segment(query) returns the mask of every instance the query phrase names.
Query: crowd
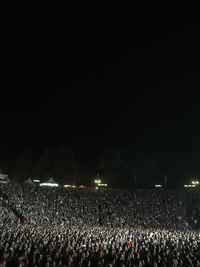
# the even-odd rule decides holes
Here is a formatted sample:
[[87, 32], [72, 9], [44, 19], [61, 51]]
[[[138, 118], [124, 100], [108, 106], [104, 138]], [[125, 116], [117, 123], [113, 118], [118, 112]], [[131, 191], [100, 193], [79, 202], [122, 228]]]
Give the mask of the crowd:
[[[37, 186], [33, 187], [26, 185], [9, 184], [0, 186], [0, 267], [14, 266], [13, 267], [67, 266], [76, 267], [97, 266], [110, 267], [119, 266], [124, 267], [128, 266], [139, 267], [170, 267], [189, 266], [193, 267], [200, 266], [200, 233], [194, 226], [198, 225], [199, 196], [198, 191], [192, 200], [186, 191], [166, 190], [148, 190], [90, 189], [42, 188]], [[191, 204], [195, 202], [195, 207]]]

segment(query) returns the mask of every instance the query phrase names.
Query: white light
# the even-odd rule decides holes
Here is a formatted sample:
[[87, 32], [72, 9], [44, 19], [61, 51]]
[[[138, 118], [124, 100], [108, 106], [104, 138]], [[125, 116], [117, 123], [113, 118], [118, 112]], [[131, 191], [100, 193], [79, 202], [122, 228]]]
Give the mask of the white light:
[[96, 190], [98, 190], [98, 187], [95, 187]]
[[109, 185], [100, 183], [99, 182], [98, 186], [102, 186], [107, 187]]
[[45, 186], [54, 187], [58, 187], [58, 184], [56, 183], [41, 183], [40, 186]]
[[32, 181], [36, 182], [40, 182], [40, 180], [35, 179]]
[[193, 183], [191, 184], [195, 185], [199, 185], [199, 181], [197, 180], [195, 180], [191, 182]]
[[76, 185], [64, 185], [65, 188], [76, 188]]
[[155, 187], [157, 188], [161, 188], [163, 186], [159, 184], [156, 184]]
[[185, 184], [184, 187], [186, 188], [190, 187], [189, 188], [193, 187], [194, 189], [195, 185], [196, 184], [187, 184], [189, 185]]

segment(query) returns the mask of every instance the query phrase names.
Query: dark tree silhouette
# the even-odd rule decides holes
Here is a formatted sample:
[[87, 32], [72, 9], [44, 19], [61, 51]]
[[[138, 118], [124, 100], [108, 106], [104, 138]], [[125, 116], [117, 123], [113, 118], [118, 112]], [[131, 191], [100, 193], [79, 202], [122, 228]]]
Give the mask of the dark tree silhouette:
[[33, 154], [32, 152], [27, 150], [28, 151], [25, 151], [17, 157], [14, 160], [14, 180], [19, 181], [24, 181], [29, 178], [32, 174], [33, 166]]
[[59, 148], [49, 149], [49, 148], [44, 151], [39, 160], [37, 166], [37, 176], [44, 180], [51, 178], [51, 177], [62, 183], [76, 183], [79, 175], [79, 169], [78, 164], [76, 160], [72, 151], [65, 147], [57, 147]]

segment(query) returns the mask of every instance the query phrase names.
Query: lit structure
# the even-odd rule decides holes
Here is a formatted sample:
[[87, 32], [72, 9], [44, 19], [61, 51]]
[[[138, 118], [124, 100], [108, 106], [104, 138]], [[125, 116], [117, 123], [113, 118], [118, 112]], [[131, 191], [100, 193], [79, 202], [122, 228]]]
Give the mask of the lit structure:
[[65, 188], [71, 188], [73, 186], [69, 185], [64, 185]]
[[86, 188], [86, 186], [82, 185], [80, 185], [79, 188]]
[[102, 182], [102, 178], [101, 180], [99, 174], [96, 175], [98, 176], [94, 178], [94, 182], [95, 186], [96, 189], [102, 187], [107, 187], [108, 185], [109, 184], [103, 183]]
[[3, 184], [7, 184], [9, 182], [2, 180], [0, 180], [0, 183]]
[[101, 180], [100, 179], [96, 179], [94, 180], [95, 184], [100, 184], [101, 182]]
[[185, 184], [184, 187], [187, 188], [193, 188], [197, 185], [193, 184]]
[[162, 185], [158, 184], [156, 184], [155, 187], [158, 188], [162, 188]]
[[38, 183], [40, 183], [40, 180], [36, 179], [34, 179], [33, 182]]
[[63, 186], [66, 188], [76, 188], [78, 186], [74, 185], [67, 185], [67, 184]]
[[40, 183], [40, 186], [45, 186], [52, 187], [56, 187], [60, 186], [56, 183]]
[[107, 187], [109, 185], [106, 184], [98, 183], [98, 186], [101, 187]]
[[0, 183], [3, 184], [7, 184], [9, 181], [8, 176], [9, 175], [0, 173]]
[[199, 181], [197, 180], [193, 180], [192, 183], [192, 185], [199, 185]]
[[49, 180], [43, 183], [40, 183], [40, 186], [56, 187], [60, 186], [59, 185], [59, 184], [55, 182], [51, 177]]

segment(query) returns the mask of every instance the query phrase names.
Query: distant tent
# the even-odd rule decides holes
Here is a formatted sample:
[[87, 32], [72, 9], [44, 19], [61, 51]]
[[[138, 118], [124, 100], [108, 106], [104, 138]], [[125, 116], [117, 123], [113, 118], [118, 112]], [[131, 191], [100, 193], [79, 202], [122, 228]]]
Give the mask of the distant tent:
[[54, 187], [58, 187], [58, 183], [55, 182], [53, 178], [50, 178], [50, 179], [43, 183], [40, 183], [40, 186], [47, 186]]
[[30, 177], [29, 179], [28, 179], [23, 183], [34, 186], [35, 184], [31, 179]]
[[8, 179], [8, 175], [6, 174], [2, 174], [1, 172], [0, 177], [0, 183], [5, 184], [6, 184], [11, 181]]
[[51, 178], [47, 180], [46, 183], [56, 183], [53, 178]]

